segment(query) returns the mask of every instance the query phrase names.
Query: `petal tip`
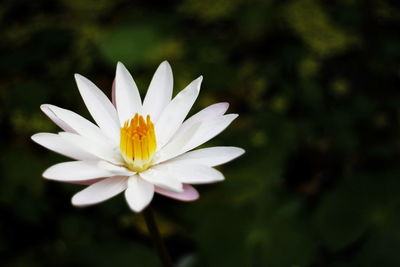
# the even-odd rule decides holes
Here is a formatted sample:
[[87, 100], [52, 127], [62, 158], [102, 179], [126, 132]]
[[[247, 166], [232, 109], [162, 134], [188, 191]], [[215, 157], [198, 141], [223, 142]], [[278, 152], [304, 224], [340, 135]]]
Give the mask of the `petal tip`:
[[51, 108], [52, 108], [53, 105], [49, 104], [44, 104], [40, 105], [40, 108], [43, 113], [47, 116], [49, 117], [53, 115], [55, 115]]
[[43, 111], [49, 108], [49, 104], [41, 104], [40, 107], [41, 110]]
[[165, 73], [166, 73], [168, 78], [172, 80], [173, 78], [173, 77], [172, 69], [168, 61], [164, 60], [166, 61], [163, 61], [160, 65], [161, 69], [162, 67]]
[[40, 107], [40, 108], [44, 113], [49, 112], [53, 112], [54, 114], [54, 110], [62, 109], [54, 105], [50, 104], [42, 104]]
[[74, 207], [81, 208], [86, 207], [91, 205], [93, 204], [89, 204], [82, 202], [82, 201], [79, 197], [79, 191], [78, 193], [74, 195], [71, 199], [71, 203]]
[[[117, 64], [116, 73], [116, 78], [115, 80], [116, 84], [120, 82], [119, 81], [121, 78], [126, 80], [128, 77], [128, 79], [132, 79], [134, 84], [134, 81], [129, 71], [126, 67], [122, 62], [118, 62]], [[136, 84], [135, 85], [136, 87]]]
[[71, 199], [71, 204], [76, 207], [77, 207], [81, 206], [79, 205], [79, 201], [77, 199], [77, 195], [74, 195]]
[[196, 79], [194, 80], [195, 86], [196, 91], [199, 92], [200, 90], [203, 79], [203, 76], [201, 75]]
[[190, 201], [195, 201], [199, 199], [200, 197], [200, 195], [197, 190], [193, 197]]
[[227, 114], [229, 115], [234, 119], [236, 119], [239, 115], [240, 114], [232, 113], [231, 114]]
[[30, 137], [32, 141], [36, 142], [34, 143], [39, 143], [39, 138], [44, 134], [40, 133], [37, 133], [35, 134]]
[[118, 61], [117, 64], [117, 72], [120, 70], [126, 70], [126, 68], [124, 64], [122, 62]]
[[77, 81], [78, 80], [83, 78], [83, 76], [77, 73], [74, 73], [74, 77]]
[[167, 67], [171, 68], [170, 67], [170, 65], [168, 61], [166, 60], [165, 60], [161, 62], [160, 66]]
[[52, 180], [51, 175], [49, 175], [49, 169], [51, 168], [46, 169], [42, 174], [42, 177], [46, 179]]
[[78, 86], [78, 89], [81, 90], [82, 90], [83, 87], [81, 86], [84, 84], [88, 84], [86, 83], [90, 82], [87, 78], [77, 73], [75, 73], [74, 76], [76, 82]]
[[74, 76], [76, 83], [78, 87], [78, 90], [81, 91], [83, 87], [83, 85], [85, 81], [85, 80], [84, 76], [83, 76], [79, 74], [75, 73]]
[[239, 148], [237, 148], [238, 152], [238, 157], [242, 155], [246, 152], [245, 149], [237, 147]]
[[229, 102], [221, 102], [222, 107], [223, 106], [227, 109], [228, 109], [230, 105]]
[[128, 200], [127, 203], [130, 209], [135, 212], [138, 213], [139, 213], [145, 209], [148, 205], [144, 206], [134, 205], [132, 205]]
[[57, 180], [57, 174], [56, 176], [57, 170], [56, 172], [57, 166], [60, 164], [56, 164], [56, 165], [51, 166], [46, 169], [42, 174], [42, 177], [49, 180]]

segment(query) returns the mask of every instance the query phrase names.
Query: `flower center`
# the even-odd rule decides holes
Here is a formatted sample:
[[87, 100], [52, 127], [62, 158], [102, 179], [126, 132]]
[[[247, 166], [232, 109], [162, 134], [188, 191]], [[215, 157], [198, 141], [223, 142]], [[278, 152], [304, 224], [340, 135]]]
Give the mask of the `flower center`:
[[126, 121], [123, 126], [120, 130], [120, 150], [125, 161], [130, 169], [137, 172], [143, 171], [147, 169], [151, 164], [152, 158], [156, 149], [156, 138], [154, 130], [154, 126], [150, 119], [150, 115], [147, 115], [146, 120], [140, 114], [139, 116], [137, 112], [132, 119]]

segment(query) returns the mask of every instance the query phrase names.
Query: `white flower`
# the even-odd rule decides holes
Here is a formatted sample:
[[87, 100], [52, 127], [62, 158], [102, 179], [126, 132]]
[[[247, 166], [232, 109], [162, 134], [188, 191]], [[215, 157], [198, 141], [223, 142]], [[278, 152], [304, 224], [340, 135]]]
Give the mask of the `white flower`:
[[71, 111], [47, 104], [40, 106], [43, 112], [64, 131], [57, 134], [47, 133], [39, 133], [31, 136], [35, 142], [51, 150], [71, 158], [75, 160], [57, 164], [47, 169], [43, 174], [45, 178], [58, 181], [90, 185], [73, 196], [72, 204], [76, 206], [87, 206], [104, 201], [124, 191], [127, 202], [133, 211], [140, 212], [150, 203], [155, 192], [165, 196], [184, 201], [196, 200], [199, 196], [197, 190], [189, 184], [202, 184], [223, 181], [224, 175], [213, 167], [228, 162], [244, 153], [244, 149], [233, 147], [211, 147], [191, 151], [222, 132], [238, 115], [234, 114], [224, 115], [228, 107], [228, 103], [217, 103], [206, 108], [185, 120], [199, 93], [202, 80], [201, 76], [192, 82], [172, 99], [173, 81], [172, 71], [168, 62], [164, 61], [157, 69], [152, 79], [143, 103], [134, 80], [122, 63], [117, 64], [115, 83], [113, 87], [113, 103], [89, 80], [78, 74], [75, 77], [80, 93], [89, 111], [97, 125]]

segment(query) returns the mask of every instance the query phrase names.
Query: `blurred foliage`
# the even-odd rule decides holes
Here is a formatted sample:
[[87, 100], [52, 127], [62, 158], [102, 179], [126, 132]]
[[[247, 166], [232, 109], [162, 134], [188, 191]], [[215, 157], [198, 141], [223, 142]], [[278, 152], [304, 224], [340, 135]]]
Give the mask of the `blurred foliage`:
[[229, 129], [208, 145], [233, 145], [246, 148], [247, 153], [240, 159], [221, 167], [226, 176], [225, 183], [198, 187], [202, 197], [195, 203], [181, 203], [159, 196], [155, 198], [154, 207], [164, 237], [175, 261], [180, 267], [203, 266], [400, 266], [400, 165], [399, 88], [400, 36], [400, 9], [394, 0], [348, 0], [326, 1], [309, 0], [265, 1], [221, 0], [147, 1], [103, 0], [15, 1], [5, 0], [0, 3], [1, 36], [0, 47], [0, 121], [1, 125], [0, 188], [0, 261], [3, 266], [159, 266], [141, 216], [129, 211], [122, 195], [95, 207], [76, 209], [71, 206], [70, 197], [82, 187], [76, 185], [52, 183], [41, 178], [41, 173], [47, 166], [65, 159], [32, 143], [29, 136], [39, 131], [58, 132], [57, 128], [39, 111], [40, 103], [51, 103], [70, 109], [89, 117], [73, 81], [73, 73], [80, 73], [92, 80], [109, 95], [117, 60], [128, 65], [143, 95], [157, 65], [165, 59], [171, 63], [175, 76], [175, 93], [200, 74], [206, 78], [194, 112], [214, 102], [227, 101], [231, 103], [230, 111], [241, 115]]

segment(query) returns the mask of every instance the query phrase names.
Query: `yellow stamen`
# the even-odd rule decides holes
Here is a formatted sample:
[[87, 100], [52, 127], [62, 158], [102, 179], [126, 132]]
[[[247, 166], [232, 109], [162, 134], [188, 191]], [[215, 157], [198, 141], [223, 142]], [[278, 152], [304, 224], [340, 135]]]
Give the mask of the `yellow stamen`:
[[132, 119], [126, 121], [123, 126], [120, 130], [120, 150], [124, 159], [128, 166], [131, 170], [139, 172], [147, 169], [151, 164], [152, 157], [156, 150], [156, 138], [154, 130], [154, 126], [150, 119], [150, 115], [147, 115], [146, 120], [140, 114], [139, 116], [137, 112]]

